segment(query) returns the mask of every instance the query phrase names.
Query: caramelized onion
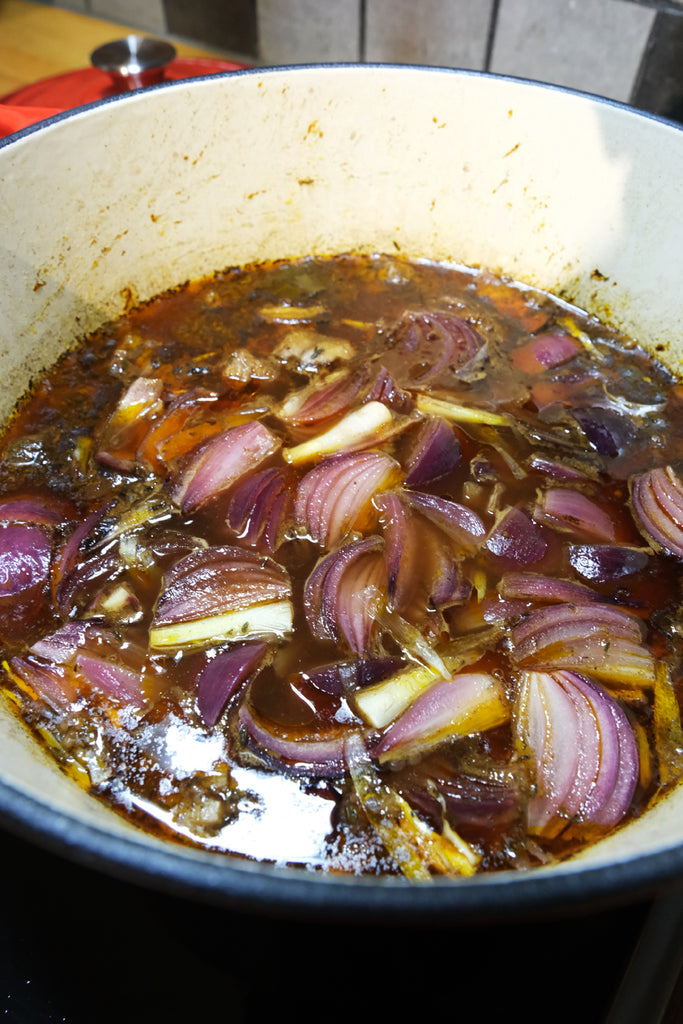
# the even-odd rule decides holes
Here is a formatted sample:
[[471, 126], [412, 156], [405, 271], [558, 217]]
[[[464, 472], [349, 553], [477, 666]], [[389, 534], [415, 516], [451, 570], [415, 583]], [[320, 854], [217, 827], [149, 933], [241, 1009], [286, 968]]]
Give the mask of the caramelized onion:
[[570, 335], [561, 333], [545, 333], [536, 336], [510, 352], [510, 360], [513, 366], [530, 374], [535, 374], [562, 364], [573, 358], [582, 348], [580, 341]]
[[326, 378], [316, 380], [301, 390], [293, 392], [281, 405], [278, 411], [279, 417], [292, 427], [307, 428], [321, 426], [346, 412], [360, 393], [367, 380], [367, 370], [353, 371], [344, 369], [330, 374]]
[[111, 417], [105, 426], [97, 455], [99, 461], [125, 472], [134, 469], [137, 451], [151, 425], [152, 419], [163, 411], [163, 383], [160, 379], [139, 377], [130, 384], [121, 397]]
[[503, 575], [497, 588], [503, 598], [546, 603], [561, 603], [580, 604], [589, 603], [600, 599], [598, 594], [585, 585], [574, 581], [534, 573], [508, 572]]
[[588, 674], [611, 684], [642, 687], [654, 685], [656, 667], [654, 658], [643, 642], [644, 628], [640, 618], [623, 609], [597, 602], [584, 605], [562, 604], [550, 606], [533, 611], [511, 631], [511, 659], [520, 667], [544, 669], [574, 669]]
[[277, 451], [281, 443], [258, 419], [231, 428], [212, 438], [195, 453], [181, 473], [172, 492], [173, 500], [185, 511], [194, 510], [203, 506]]

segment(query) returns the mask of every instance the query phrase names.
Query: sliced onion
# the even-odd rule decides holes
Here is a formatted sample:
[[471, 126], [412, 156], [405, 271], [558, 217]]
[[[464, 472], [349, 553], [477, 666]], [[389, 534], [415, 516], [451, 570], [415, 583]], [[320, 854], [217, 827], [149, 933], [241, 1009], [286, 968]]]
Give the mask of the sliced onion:
[[84, 643], [88, 633], [93, 631], [96, 627], [92, 623], [85, 620], [74, 619], [64, 624], [52, 633], [45, 636], [34, 643], [29, 650], [29, 653], [55, 664], [68, 664], [74, 662], [77, 651]]
[[58, 711], [64, 712], [79, 697], [79, 682], [69, 666], [38, 661], [30, 657], [14, 657], [7, 665], [8, 674], [23, 691], [27, 688], [40, 696], [49, 706]]
[[581, 577], [594, 583], [607, 583], [642, 571], [647, 566], [650, 556], [647, 550], [625, 545], [595, 544], [597, 545], [569, 545], [568, 550], [569, 561], [573, 568]]
[[248, 477], [238, 485], [230, 497], [227, 519], [230, 529], [247, 545], [268, 554], [274, 553], [284, 538], [285, 529], [290, 523], [293, 515], [296, 478], [287, 467], [270, 467]]
[[185, 511], [199, 509], [277, 451], [282, 443], [259, 420], [253, 420], [229, 429], [210, 440], [198, 450], [181, 473], [172, 492], [173, 500]]
[[11, 524], [0, 527], [0, 632], [7, 640], [35, 623], [43, 611], [47, 594], [52, 554], [52, 540], [41, 526], [27, 524]]
[[295, 505], [295, 519], [298, 525], [306, 530], [313, 541], [324, 547], [330, 547], [338, 543], [352, 530], [362, 532], [376, 524], [377, 514], [372, 505], [372, 497], [380, 491], [390, 487], [401, 479], [402, 474], [398, 463], [388, 455], [378, 451], [340, 453], [326, 458], [305, 474], [299, 484]]
[[531, 469], [544, 474], [556, 480], [569, 481], [584, 481], [587, 479], [586, 472], [575, 467], [538, 454], [532, 456], [529, 460], [529, 465]]
[[229, 701], [243, 686], [260, 664], [267, 650], [267, 645], [263, 642], [256, 642], [220, 651], [209, 661], [199, 674], [197, 681], [197, 708], [204, 722], [210, 727], [216, 724]]
[[499, 566], [509, 569], [524, 565], [535, 564], [544, 558], [549, 549], [544, 530], [523, 508], [514, 506], [504, 512], [488, 536], [485, 546], [490, 555], [494, 558]]
[[672, 466], [655, 468], [637, 476], [631, 482], [631, 498], [640, 528], [647, 538], [670, 553], [683, 558], [683, 482]]
[[282, 567], [270, 559], [237, 547], [227, 546], [196, 551], [174, 564], [166, 575], [154, 614], [149, 642], [153, 648], [183, 647], [226, 639], [242, 639], [282, 635], [290, 630], [292, 625], [291, 588], [288, 575]]
[[428, 616], [431, 609], [442, 609], [466, 601], [471, 591], [471, 584], [464, 578], [456, 551], [448, 536], [428, 519], [414, 512], [398, 493], [391, 492], [375, 497], [374, 502], [380, 513], [380, 521], [385, 541], [385, 554], [388, 573], [387, 592], [390, 606], [409, 621], [420, 625]]
[[515, 599], [554, 604], [558, 603], [583, 604], [600, 600], [600, 596], [586, 585], [574, 581], [534, 573], [508, 572], [502, 576], [498, 586], [498, 591], [504, 599]]
[[610, 458], [614, 458], [627, 450], [634, 440], [635, 430], [631, 418], [609, 409], [605, 409], [597, 406], [590, 406], [571, 410], [572, 415], [581, 428], [590, 444], [598, 454]]
[[64, 523], [74, 518], [76, 514], [74, 509], [69, 503], [52, 497], [48, 499], [17, 496], [0, 500], [0, 522], [5, 522], [33, 524], [51, 527]]
[[163, 412], [164, 406], [163, 397], [164, 385], [160, 379], [140, 377], [133, 381], [122, 395], [112, 415], [106, 424], [100, 441], [97, 456], [99, 461], [125, 472], [134, 469], [137, 451], [149, 428], [153, 418]]
[[48, 579], [52, 550], [52, 541], [43, 529], [38, 526], [21, 524], [0, 526], [0, 607], [7, 607], [6, 602], [29, 592], [36, 593], [44, 588]]
[[568, 334], [556, 333], [545, 333], [536, 336], [510, 352], [510, 361], [514, 367], [528, 373], [535, 374], [562, 364], [573, 358], [582, 348], [580, 341]]
[[391, 333], [388, 349], [383, 358], [384, 363], [397, 380], [406, 382], [413, 386], [433, 380], [443, 374], [464, 376], [485, 357], [486, 347], [484, 340], [470, 324], [453, 314], [411, 311], [405, 313]]
[[405, 665], [405, 660], [399, 657], [360, 658], [316, 667], [296, 674], [292, 680], [302, 679], [311, 683], [316, 689], [333, 696], [343, 696], [352, 691], [370, 686], [394, 674]]
[[373, 756], [383, 762], [389, 760], [400, 760], [420, 754], [445, 741], [491, 729], [508, 720], [510, 711], [501, 685], [494, 676], [483, 672], [471, 672], [455, 675], [450, 679], [435, 683], [404, 712], [383, 735], [373, 750]]
[[342, 369], [316, 380], [299, 391], [292, 392], [282, 404], [278, 411], [279, 417], [291, 426], [302, 428], [320, 426], [340, 416], [347, 411], [353, 402], [360, 394], [367, 381], [367, 371]]
[[79, 652], [76, 657], [76, 668], [89, 685], [109, 698], [129, 706], [143, 707], [146, 701], [144, 690], [144, 679], [140, 672], [118, 663], [112, 659], [97, 656], [87, 652]]
[[446, 498], [417, 491], [407, 491], [403, 498], [409, 506], [421, 512], [466, 549], [475, 549], [486, 535], [486, 530], [482, 521], [478, 515], [466, 506]]
[[413, 412], [415, 408], [414, 400], [409, 392], [400, 388], [387, 368], [383, 365], [378, 368], [377, 374], [367, 394], [365, 399], [382, 403], [397, 413], [407, 415]]
[[543, 493], [540, 497], [536, 512], [544, 521], [561, 526], [574, 532], [607, 541], [614, 541], [616, 534], [615, 527], [611, 518], [600, 505], [580, 491], [569, 488], [551, 488]]
[[283, 450], [283, 458], [292, 465], [301, 465], [340, 452], [350, 452], [381, 444], [407, 424], [397, 419], [389, 408], [381, 402], [370, 401], [352, 410], [322, 433], [296, 445]]
[[419, 423], [415, 431], [415, 436], [410, 438], [410, 445], [402, 461], [406, 474], [404, 484], [409, 487], [420, 487], [439, 479], [448, 474], [459, 464], [461, 457], [461, 446], [452, 426], [440, 417], [428, 417]]
[[656, 676], [656, 664], [654, 658], [643, 642], [644, 627], [640, 619], [626, 610], [597, 602], [581, 606], [564, 604], [545, 607], [532, 612], [511, 630], [512, 649], [510, 653], [513, 663], [522, 667], [548, 670], [561, 669], [573, 669], [616, 686], [652, 687]]
[[522, 754], [534, 758], [537, 791], [528, 808], [528, 825], [533, 832], [556, 831], [572, 819], [607, 826], [617, 824], [628, 811], [637, 784], [639, 768], [636, 743], [625, 713], [613, 698], [583, 676], [570, 672], [525, 672], [521, 681], [518, 726]]
[[269, 763], [288, 775], [333, 778], [344, 774], [346, 770], [345, 746], [350, 729], [341, 727], [331, 730], [327, 734], [312, 736], [296, 731], [284, 732], [273, 726], [268, 726], [254, 715], [244, 702], [238, 711], [238, 728], [243, 741], [256, 750]]
[[313, 635], [319, 638], [345, 642], [356, 655], [362, 655], [368, 652], [375, 624], [374, 606], [386, 591], [386, 574], [380, 538], [370, 537], [350, 543], [327, 555], [318, 563], [306, 581], [303, 601], [306, 620]]

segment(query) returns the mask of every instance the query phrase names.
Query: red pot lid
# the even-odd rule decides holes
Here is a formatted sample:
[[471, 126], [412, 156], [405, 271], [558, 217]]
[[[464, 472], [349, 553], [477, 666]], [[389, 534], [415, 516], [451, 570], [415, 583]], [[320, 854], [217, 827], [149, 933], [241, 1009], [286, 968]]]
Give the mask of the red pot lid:
[[[30, 84], [0, 98], [0, 136], [5, 135], [57, 113], [120, 93], [108, 74], [94, 67], [87, 67], [47, 78]], [[176, 81], [200, 76], [245, 69], [249, 65], [212, 58], [175, 58], [162, 69], [161, 82]]]

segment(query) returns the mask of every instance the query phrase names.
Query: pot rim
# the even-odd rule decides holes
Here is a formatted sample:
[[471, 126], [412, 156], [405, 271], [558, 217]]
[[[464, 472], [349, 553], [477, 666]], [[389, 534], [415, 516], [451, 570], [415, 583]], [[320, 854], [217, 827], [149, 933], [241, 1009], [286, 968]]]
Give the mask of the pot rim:
[[378, 62], [312, 62], [303, 64], [288, 64], [246, 68], [220, 72], [160, 83], [143, 88], [109, 96], [60, 112], [0, 139], [0, 150], [69, 118], [82, 115], [100, 107], [133, 101], [143, 93], [171, 90], [180, 87], [190, 88], [193, 84], [216, 80], [287, 73], [303, 74], [325, 70], [338, 70], [349, 72], [393, 71], [397, 73], [446, 75], [470, 78], [488, 79], [499, 82], [507, 82], [572, 96], [624, 111], [631, 115], [660, 123], [683, 132], [683, 124], [658, 114], [635, 107], [625, 102], [580, 89], [525, 77], [479, 70], [436, 65], [402, 64]]
[[[109, 831], [58, 810], [0, 779], [0, 820], [3, 826], [53, 854], [133, 883], [226, 908], [283, 916], [324, 916], [355, 921], [361, 913], [372, 912], [376, 919], [400, 923], [484, 924], [503, 919], [541, 916], [625, 903], [655, 896], [683, 881], [683, 844], [624, 861], [557, 871], [510, 872], [479, 876], [460, 882], [447, 879], [422, 884], [400, 878], [368, 878], [337, 876], [240, 860], [220, 854], [195, 851], [170, 843], [165, 847]], [[291, 73], [297, 76], [332, 70], [353, 74], [389, 71], [400, 74], [488, 79], [571, 96], [683, 131], [681, 124], [618, 101], [579, 90], [525, 78], [466, 69], [405, 64], [332, 62], [248, 68], [164, 83], [123, 94], [103, 98], [57, 114], [0, 140], [0, 151], [67, 120], [111, 104], [133, 102], [143, 93], [187, 88], [218, 79]]]
[[683, 845], [625, 861], [561, 873], [557, 869], [475, 876], [461, 882], [439, 878], [424, 884], [402, 878], [379, 878], [336, 876], [236, 859], [221, 854], [186, 849], [172, 844], [159, 847], [97, 827], [57, 810], [0, 780], [0, 815], [4, 827], [50, 853], [127, 882], [226, 909], [255, 912], [274, 917], [318, 917], [346, 921], [357, 920], [360, 913], [372, 912], [374, 923], [476, 924], [484, 926], [504, 919], [531, 919], [605, 908], [651, 899], [680, 884], [683, 873]]

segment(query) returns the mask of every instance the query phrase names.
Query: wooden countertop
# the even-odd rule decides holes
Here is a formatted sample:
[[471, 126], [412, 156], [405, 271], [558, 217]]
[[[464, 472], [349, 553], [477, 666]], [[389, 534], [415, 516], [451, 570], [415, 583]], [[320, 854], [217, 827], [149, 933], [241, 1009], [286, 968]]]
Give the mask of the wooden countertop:
[[[0, 97], [40, 79], [89, 66], [90, 53], [101, 44], [124, 37], [131, 32], [142, 35], [157, 35], [123, 25], [71, 11], [24, 0], [0, 0]], [[224, 53], [192, 46], [170, 36], [164, 35], [176, 48], [178, 57], [230, 57]]]

